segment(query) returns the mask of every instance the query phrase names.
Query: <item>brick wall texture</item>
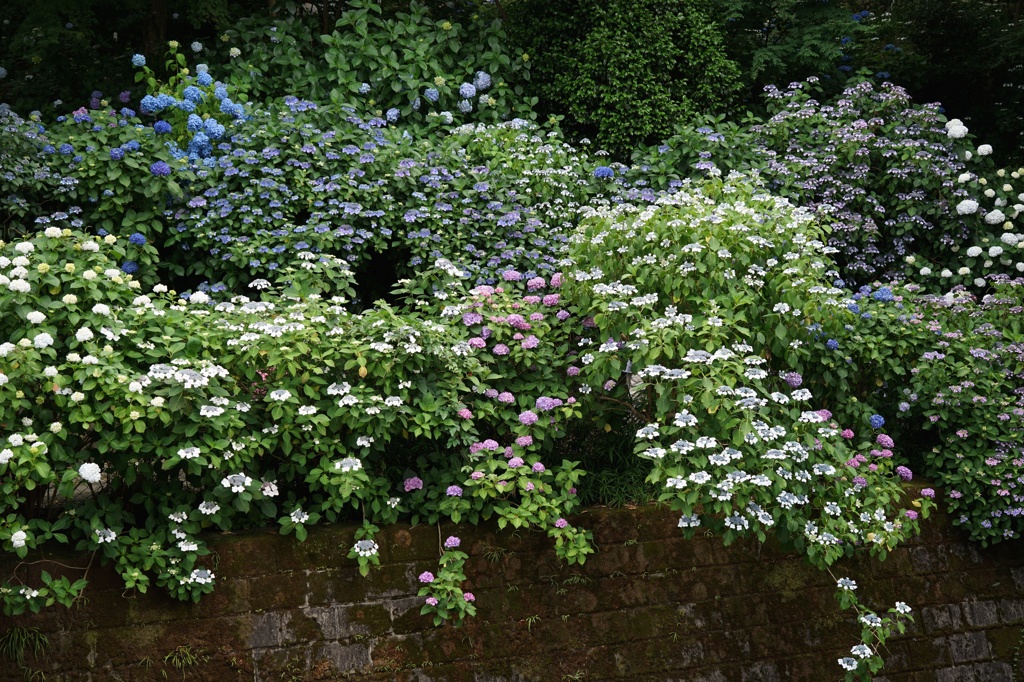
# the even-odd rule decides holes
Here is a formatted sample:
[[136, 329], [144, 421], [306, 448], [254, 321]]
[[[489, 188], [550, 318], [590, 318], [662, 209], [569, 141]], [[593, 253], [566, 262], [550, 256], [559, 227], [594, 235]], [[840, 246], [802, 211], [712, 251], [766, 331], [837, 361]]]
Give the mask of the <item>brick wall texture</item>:
[[[343, 526], [313, 528], [305, 544], [266, 531], [208, 538], [217, 559], [217, 589], [198, 604], [175, 602], [154, 589], [149, 595], [128, 594], [110, 568], [93, 568], [87, 602], [69, 609], [55, 608], [35, 616], [2, 619], [0, 636], [14, 626], [36, 627], [49, 637], [50, 651], [37, 658], [28, 653], [24, 665], [51, 680], [185, 680], [222, 681], [385, 680], [448, 681], [607, 680], [713, 682], [829, 681], [843, 679], [836, 661], [858, 640], [860, 626], [835, 603], [833, 577], [774, 547], [741, 541], [726, 548], [716, 537], [681, 538], [674, 513], [653, 506], [636, 509], [590, 509], [573, 520], [593, 530], [598, 551], [582, 566], [566, 566], [555, 557], [550, 541], [541, 533], [500, 531], [491, 523], [476, 527], [390, 527], [377, 536], [383, 566], [364, 579], [346, 556], [355, 528]], [[1024, 677], [1017, 657], [1024, 633], [1024, 555], [1020, 541], [985, 549], [969, 543], [940, 515], [925, 521], [923, 537], [894, 551], [885, 562], [858, 561], [834, 568], [835, 574], [856, 578], [863, 601], [883, 610], [899, 599], [913, 605], [916, 620], [906, 635], [889, 641], [883, 680], [891, 682], [1010, 682]], [[438, 538], [458, 533], [468, 554], [466, 588], [475, 593], [480, 613], [461, 628], [435, 627], [419, 610], [417, 574], [437, 568]], [[32, 680], [15, 664], [0, 657], [0, 682]], [[56, 561], [85, 565], [89, 557], [61, 555]], [[59, 566], [37, 564], [17, 571], [46, 569], [57, 574]], [[9, 562], [0, 566], [8, 576], [17, 568]]]

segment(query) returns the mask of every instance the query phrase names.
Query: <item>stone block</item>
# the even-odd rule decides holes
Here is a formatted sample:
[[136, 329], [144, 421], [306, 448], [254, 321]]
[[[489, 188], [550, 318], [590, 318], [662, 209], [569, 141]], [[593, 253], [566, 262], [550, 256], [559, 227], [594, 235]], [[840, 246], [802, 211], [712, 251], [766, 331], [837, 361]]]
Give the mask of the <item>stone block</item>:
[[961, 604], [961, 609], [967, 622], [971, 627], [978, 628], [985, 628], [999, 623], [999, 611], [997, 602], [993, 601], [985, 601], [975, 602], [969, 601]]
[[946, 643], [953, 663], [963, 663], [985, 659], [992, 656], [991, 647], [983, 631], [953, 634], [946, 637]]
[[947, 604], [942, 606], [926, 607], [921, 610], [921, 615], [923, 620], [925, 632], [932, 633], [950, 632], [962, 627], [962, 620], [960, 608], [957, 604]]

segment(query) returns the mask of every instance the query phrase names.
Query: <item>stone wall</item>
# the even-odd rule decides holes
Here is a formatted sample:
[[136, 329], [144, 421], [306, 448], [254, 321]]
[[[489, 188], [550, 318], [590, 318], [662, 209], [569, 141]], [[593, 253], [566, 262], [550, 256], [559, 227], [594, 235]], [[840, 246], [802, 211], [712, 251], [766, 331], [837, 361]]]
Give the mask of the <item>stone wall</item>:
[[[416, 575], [436, 568], [439, 532], [436, 527], [389, 527], [379, 537], [383, 566], [364, 580], [346, 557], [353, 527], [313, 528], [305, 544], [267, 532], [217, 536], [209, 541], [218, 558], [216, 591], [197, 604], [175, 602], [160, 594], [127, 595], [110, 569], [93, 570], [87, 604], [4, 621], [0, 633], [15, 625], [37, 627], [49, 636], [50, 653], [26, 662], [52, 680], [466, 680], [683, 680], [690, 682], [841, 680], [837, 659], [858, 641], [859, 627], [835, 603], [833, 578], [780, 551], [745, 542], [725, 548], [716, 537], [682, 540], [673, 513], [653, 507], [624, 510], [591, 509], [573, 521], [593, 529], [598, 551], [583, 567], [561, 565], [544, 534], [499, 531], [493, 526], [443, 529], [441, 536], [458, 533], [469, 555], [467, 574], [479, 608], [478, 616], [460, 628], [435, 628], [419, 611]], [[889, 641], [885, 679], [894, 682], [1009, 682], [1024, 671], [1016, 662], [1024, 631], [1024, 554], [1018, 541], [986, 549], [970, 544], [940, 515], [925, 522], [925, 533], [915, 544], [898, 549], [883, 563], [859, 562], [834, 569], [857, 580], [863, 600], [886, 609], [898, 598], [915, 606], [916, 621], [906, 636]], [[0, 658], [1, 682], [25, 679], [16, 666]], [[83, 557], [58, 557], [66, 563]]]

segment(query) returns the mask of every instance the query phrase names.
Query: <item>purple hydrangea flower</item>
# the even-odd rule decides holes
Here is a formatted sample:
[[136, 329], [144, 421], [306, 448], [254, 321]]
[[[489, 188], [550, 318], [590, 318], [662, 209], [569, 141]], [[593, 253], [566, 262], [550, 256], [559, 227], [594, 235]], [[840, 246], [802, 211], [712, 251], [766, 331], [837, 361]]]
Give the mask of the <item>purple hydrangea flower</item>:
[[533, 412], [528, 410], [521, 413], [518, 418], [521, 424], [529, 426], [537, 422], [539, 417]]
[[459, 547], [461, 543], [460, 538], [454, 536], [450, 536], [445, 540], [444, 545], [446, 549], [454, 549]]
[[450, 497], [461, 497], [463, 493], [462, 488], [456, 485], [450, 485], [446, 490], [446, 495]]
[[421, 489], [423, 488], [423, 481], [418, 477], [414, 476], [405, 480], [404, 484], [404, 488], [405, 492], [411, 492], [412, 490]]

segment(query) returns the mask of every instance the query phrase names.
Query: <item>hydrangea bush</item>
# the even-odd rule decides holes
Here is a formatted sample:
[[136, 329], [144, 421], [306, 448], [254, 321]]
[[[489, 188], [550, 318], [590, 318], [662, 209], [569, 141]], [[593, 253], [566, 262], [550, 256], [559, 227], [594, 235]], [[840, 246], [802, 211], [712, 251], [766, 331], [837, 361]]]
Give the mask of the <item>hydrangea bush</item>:
[[973, 227], [954, 209], [969, 193], [956, 180], [966, 169], [958, 140], [968, 135], [966, 127], [946, 128], [938, 104], [914, 105], [904, 89], [886, 81], [877, 87], [870, 81], [852, 83], [835, 101], [823, 102], [814, 97], [819, 83], [813, 78], [780, 89], [770, 85], [765, 92], [770, 118], [720, 125], [714, 120], [681, 127], [664, 145], [636, 155], [634, 177], [650, 172], [663, 178], [683, 177], [717, 168], [723, 171], [760, 169], [770, 178], [769, 189], [817, 211], [832, 227], [827, 243], [839, 250], [836, 255], [844, 280], [860, 284], [903, 270], [906, 255], [939, 264], [957, 257], [950, 250], [970, 237]]
[[[769, 92], [779, 109], [769, 121], [709, 119], [638, 155], [635, 167], [587, 155], [499, 102], [494, 117], [416, 117], [376, 110], [376, 87], [410, 97], [381, 66], [352, 66], [336, 103], [252, 97], [239, 72], [222, 79], [170, 46], [171, 77], [161, 83], [138, 54], [131, 60], [150, 92], [133, 108], [77, 110], [50, 128], [0, 109], [3, 124], [0, 271], [0, 542], [23, 558], [49, 541], [95, 552], [114, 565], [130, 590], [160, 587], [179, 599], [199, 599], [217, 580], [200, 532], [272, 525], [302, 540], [310, 523], [361, 521], [348, 555], [364, 575], [379, 563], [376, 532], [395, 521], [476, 523], [482, 520], [548, 533], [562, 559], [582, 563], [593, 550], [588, 531], [569, 522], [589, 463], [557, 456], [566, 434], [589, 423], [628, 424], [662, 502], [679, 511], [685, 533], [708, 528], [724, 537], [779, 538], [823, 568], [859, 550], [883, 558], [931, 509], [934, 492], [906, 500], [899, 484], [913, 475], [895, 446], [928, 427], [938, 447], [919, 464], [951, 485], [952, 506], [979, 540], [993, 541], [1019, 533], [1020, 325], [1002, 320], [1021, 311], [1009, 247], [1017, 247], [1014, 172], [993, 170], [987, 149], [960, 150], [967, 129], [930, 106], [914, 108], [896, 86], [856, 85], [832, 106], [811, 100], [809, 83]], [[997, 294], [974, 306], [960, 287], [949, 297], [929, 300], [918, 285], [878, 282], [850, 291], [845, 282], [963, 258]], [[421, 576], [424, 615], [457, 622], [474, 612], [476, 598], [463, 590], [465, 556], [454, 535], [439, 548], [440, 568]], [[899, 606], [885, 618], [868, 610], [839, 579], [841, 606], [858, 610], [864, 639], [839, 665], [862, 678], [880, 666], [879, 648], [907, 612]], [[17, 574], [0, 588], [7, 615], [75, 600], [86, 579], [50, 577], [30, 586]], [[447, 45], [439, 54], [445, 82], [468, 71], [457, 95], [501, 87], [497, 77], [454, 59], [467, 47]], [[382, 258], [394, 269], [386, 302], [361, 279], [381, 272]], [[374, 26], [370, 6], [342, 18], [345, 27]], [[968, 284], [940, 274], [938, 284], [916, 270], [925, 285]], [[972, 262], [982, 244], [993, 263]], [[988, 195], [991, 177], [1005, 181]]]
[[[954, 524], [962, 526], [983, 545], [1019, 536], [1022, 530], [1021, 434], [1024, 412], [1020, 388], [1021, 326], [1018, 318], [1024, 306], [1021, 296], [1021, 280], [997, 279], [994, 292], [980, 301], [964, 290], [942, 296], [926, 295], [921, 287], [911, 284], [862, 290], [849, 305], [851, 316], [837, 337], [852, 373], [875, 380], [849, 383], [846, 404], [856, 400], [869, 401], [888, 414], [894, 433], [918, 438], [923, 471], [943, 485]], [[875, 446], [870, 453], [872, 459], [892, 457], [892, 449]], [[923, 428], [924, 436], [915, 436]]]
[[643, 211], [627, 205], [598, 210], [572, 237], [574, 258], [581, 268], [572, 272], [573, 298], [593, 313], [593, 331], [579, 343], [578, 367], [599, 402], [625, 406], [646, 424], [637, 431], [637, 455], [653, 462], [649, 480], [665, 488], [661, 499], [682, 513], [679, 526], [690, 531], [708, 526], [728, 542], [740, 535], [777, 533], [824, 566], [864, 545], [883, 555], [916, 528], [917, 510], [895, 511], [902, 494], [891, 460], [883, 459], [861, 468], [857, 453], [871, 447], [872, 431], [854, 448], [844, 424], [836, 423], [793, 369], [809, 359], [803, 343], [815, 329], [831, 324], [831, 310], [842, 307], [842, 290], [827, 285], [828, 251], [810, 213], [739, 179], [686, 190]]

